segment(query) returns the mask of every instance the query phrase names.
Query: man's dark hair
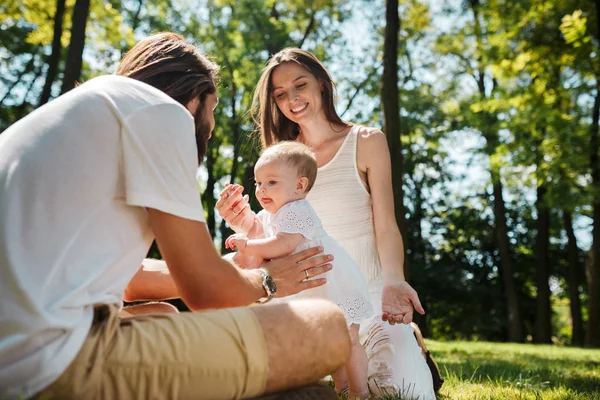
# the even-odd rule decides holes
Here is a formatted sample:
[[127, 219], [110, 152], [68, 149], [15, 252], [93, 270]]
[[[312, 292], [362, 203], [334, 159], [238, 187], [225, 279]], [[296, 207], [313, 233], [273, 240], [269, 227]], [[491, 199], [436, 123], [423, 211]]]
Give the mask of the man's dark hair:
[[195, 117], [197, 149], [200, 164], [206, 150], [206, 145], [210, 132], [206, 132], [207, 125], [204, 121], [206, 112], [212, 110], [205, 110], [206, 99], [207, 95], [215, 93], [218, 80], [218, 66], [204, 55], [193, 45], [186, 41], [183, 36], [173, 33], [160, 33], [151, 36], [139, 42], [124, 56], [117, 69], [116, 74], [139, 80], [164, 92], [185, 107], [188, 103], [197, 98], [200, 102]]

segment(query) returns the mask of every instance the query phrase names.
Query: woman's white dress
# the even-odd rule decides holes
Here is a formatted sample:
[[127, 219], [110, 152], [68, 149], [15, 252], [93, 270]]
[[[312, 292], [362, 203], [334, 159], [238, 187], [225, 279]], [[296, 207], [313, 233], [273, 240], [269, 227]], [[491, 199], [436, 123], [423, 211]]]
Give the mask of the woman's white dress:
[[367, 280], [371, 300], [375, 313], [369, 322], [361, 325], [361, 341], [365, 347], [369, 360], [369, 381], [375, 381], [379, 387], [395, 389], [404, 394], [404, 398], [412, 398], [422, 400], [435, 399], [430, 371], [413, 334], [411, 325], [397, 324], [392, 326], [381, 320], [382, 311], [381, 306], [383, 284], [382, 269], [376, 244], [371, 197], [360, 178], [356, 162], [357, 136], [359, 125], [352, 128], [338, 151], [331, 161], [319, 168], [316, 181], [307, 198], [319, 216], [327, 233], [333, 237], [351, 256]]
[[291, 202], [281, 207], [274, 215], [263, 210], [256, 215], [263, 227], [265, 237], [273, 236], [279, 233], [302, 234], [304, 238], [292, 253], [295, 253], [311, 247], [322, 246], [325, 254], [331, 254], [335, 257], [332, 263], [333, 269], [321, 276], [327, 278], [327, 284], [311, 289], [305, 290], [295, 295], [274, 299], [273, 302], [285, 302], [293, 299], [310, 298], [318, 298], [327, 299], [338, 305], [345, 314], [348, 325], [365, 323], [374, 315], [370, 300], [369, 290], [365, 279], [347, 251], [326, 233], [319, 218], [307, 200], [302, 199]]

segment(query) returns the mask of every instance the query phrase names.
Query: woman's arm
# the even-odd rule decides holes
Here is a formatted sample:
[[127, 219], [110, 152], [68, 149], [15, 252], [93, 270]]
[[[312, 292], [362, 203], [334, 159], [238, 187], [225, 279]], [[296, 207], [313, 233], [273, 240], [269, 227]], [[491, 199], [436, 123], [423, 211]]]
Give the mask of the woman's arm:
[[248, 204], [248, 195], [242, 196], [243, 191], [243, 187], [237, 184], [233, 185], [227, 184], [220, 194], [220, 197], [215, 206], [219, 214], [229, 225], [235, 232], [244, 234], [251, 238], [261, 237], [263, 234], [263, 229], [256, 215], [250, 208]]
[[384, 285], [382, 295], [382, 319], [387, 320], [390, 324], [399, 323], [411, 323], [413, 314], [413, 306], [419, 313], [424, 314], [417, 292], [406, 282], [403, 268], [404, 262], [404, 247], [402, 237], [398, 228], [395, 217], [390, 158], [386, 137], [378, 129], [368, 128], [361, 130], [358, 141], [358, 154], [357, 158], [359, 170], [363, 171], [366, 175], [371, 195], [376, 243], [383, 270]]
[[365, 172], [372, 199], [372, 205], [377, 247], [383, 270], [383, 276], [386, 281], [393, 280], [405, 280], [403, 268], [404, 262], [404, 247], [402, 238], [396, 222], [392, 184], [390, 155], [385, 135], [376, 128], [366, 128], [359, 131], [358, 158], [359, 168]]

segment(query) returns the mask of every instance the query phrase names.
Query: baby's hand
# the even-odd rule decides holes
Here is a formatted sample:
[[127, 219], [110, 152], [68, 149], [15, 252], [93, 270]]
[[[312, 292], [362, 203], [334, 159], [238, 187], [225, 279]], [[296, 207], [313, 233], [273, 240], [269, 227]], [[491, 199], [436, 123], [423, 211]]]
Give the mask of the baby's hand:
[[243, 234], [238, 233], [232, 235], [227, 238], [225, 244], [226, 248], [233, 250], [237, 247], [238, 251], [243, 252], [244, 252], [248, 240], [249, 240], [247, 236]]

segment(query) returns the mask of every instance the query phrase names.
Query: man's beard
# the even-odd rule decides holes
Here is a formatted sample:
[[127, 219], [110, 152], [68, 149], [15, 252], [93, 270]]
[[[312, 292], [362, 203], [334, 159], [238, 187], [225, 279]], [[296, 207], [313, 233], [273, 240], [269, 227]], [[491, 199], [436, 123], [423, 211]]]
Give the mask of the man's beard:
[[201, 165], [204, 159], [207, 149], [207, 143], [211, 135], [211, 128], [209, 124], [201, 120], [196, 127], [196, 140], [198, 159], [198, 165]]
[[197, 149], [198, 159], [198, 165], [200, 166], [204, 159], [207, 149], [207, 143], [210, 137], [212, 132], [210, 124], [206, 120], [204, 109], [206, 108], [202, 104], [198, 109], [196, 113], [195, 120], [196, 132], [195, 131]]

